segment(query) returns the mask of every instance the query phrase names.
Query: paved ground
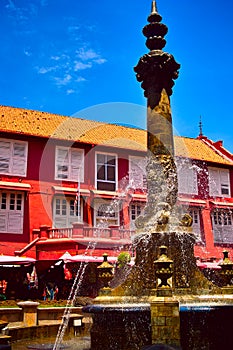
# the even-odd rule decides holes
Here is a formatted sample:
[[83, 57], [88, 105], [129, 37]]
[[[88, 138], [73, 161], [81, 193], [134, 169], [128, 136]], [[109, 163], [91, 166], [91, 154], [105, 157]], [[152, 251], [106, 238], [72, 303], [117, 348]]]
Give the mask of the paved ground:
[[[32, 350], [34, 349], [39, 350], [53, 350], [54, 340], [55, 339], [44, 339], [43, 342], [38, 342], [35, 340], [20, 341], [14, 342], [11, 344], [12, 350], [24, 350], [28, 349]], [[90, 348], [90, 338], [88, 337], [74, 337], [73, 339], [69, 340], [64, 340], [61, 347], [59, 348], [62, 350], [89, 350]]]

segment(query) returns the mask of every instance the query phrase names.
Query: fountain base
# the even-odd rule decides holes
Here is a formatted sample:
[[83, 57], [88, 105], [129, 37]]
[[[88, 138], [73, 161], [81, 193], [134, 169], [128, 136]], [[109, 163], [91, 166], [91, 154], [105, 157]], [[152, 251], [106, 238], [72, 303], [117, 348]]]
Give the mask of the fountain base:
[[150, 308], [150, 304], [135, 304], [107, 304], [90, 305], [83, 308], [83, 312], [91, 313], [93, 319], [93, 323], [91, 331], [91, 350], [102, 350], [106, 349], [117, 350], [138, 350], [142, 348], [142, 346], [151, 344], [151, 331], [150, 322], [151, 324]]

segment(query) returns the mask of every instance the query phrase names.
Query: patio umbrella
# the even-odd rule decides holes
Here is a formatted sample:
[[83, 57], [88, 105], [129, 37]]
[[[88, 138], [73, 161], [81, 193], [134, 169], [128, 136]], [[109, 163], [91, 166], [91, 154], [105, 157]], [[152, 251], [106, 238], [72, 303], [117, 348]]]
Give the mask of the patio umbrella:
[[[82, 255], [78, 255], [72, 256], [65, 262], [91, 262], [102, 263], [103, 261], [103, 257], [101, 256], [89, 256], [84, 254]], [[115, 263], [117, 261], [117, 257], [108, 256], [108, 261], [111, 263]]]
[[0, 255], [0, 265], [27, 265], [33, 263], [35, 263], [36, 259], [28, 257], [8, 256], [10, 255]]
[[69, 262], [70, 257], [71, 259], [72, 257], [70, 253], [66, 251], [62, 256], [60, 256], [58, 260], [63, 260], [65, 264], [68, 260]]

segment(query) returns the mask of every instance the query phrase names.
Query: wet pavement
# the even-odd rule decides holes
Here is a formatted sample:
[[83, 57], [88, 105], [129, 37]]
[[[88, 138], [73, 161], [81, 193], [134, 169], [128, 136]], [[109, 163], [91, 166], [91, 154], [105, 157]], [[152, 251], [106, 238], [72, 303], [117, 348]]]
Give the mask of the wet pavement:
[[[26, 340], [14, 342], [12, 342], [11, 346], [12, 350], [27, 350], [25, 349], [32, 350], [53, 350], [54, 342], [55, 344], [55, 339], [47, 338], [49, 339], [44, 339], [39, 341], [35, 340]], [[90, 337], [75, 337], [73, 338], [68, 340], [64, 340], [61, 345], [59, 350], [90, 350]]]

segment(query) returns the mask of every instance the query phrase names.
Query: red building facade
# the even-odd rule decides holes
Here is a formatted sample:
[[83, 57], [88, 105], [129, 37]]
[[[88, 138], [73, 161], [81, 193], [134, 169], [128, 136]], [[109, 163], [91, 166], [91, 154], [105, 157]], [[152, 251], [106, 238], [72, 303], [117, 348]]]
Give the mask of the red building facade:
[[[146, 132], [138, 129], [33, 111], [1, 106], [0, 143], [0, 234], [1, 244], [0, 253], [32, 256], [39, 260], [58, 259], [66, 250], [72, 255], [88, 252], [98, 256], [107, 251], [111, 255], [118, 255], [121, 250], [130, 249], [131, 236], [135, 234], [135, 220], [143, 211], [146, 201]], [[222, 258], [222, 251], [227, 248], [233, 258], [233, 200], [232, 196], [233, 176], [233, 155], [224, 148], [221, 141], [213, 142], [203, 135], [196, 139], [180, 137], [175, 137], [175, 154], [178, 172], [179, 188], [178, 205], [183, 206], [193, 216], [193, 230], [197, 238], [195, 253], [198, 258], [214, 260]]]

